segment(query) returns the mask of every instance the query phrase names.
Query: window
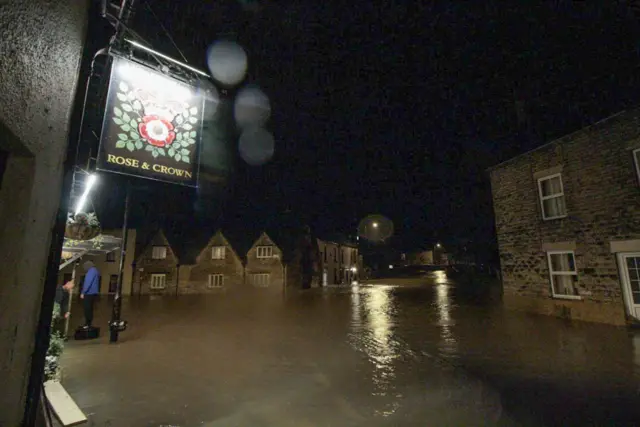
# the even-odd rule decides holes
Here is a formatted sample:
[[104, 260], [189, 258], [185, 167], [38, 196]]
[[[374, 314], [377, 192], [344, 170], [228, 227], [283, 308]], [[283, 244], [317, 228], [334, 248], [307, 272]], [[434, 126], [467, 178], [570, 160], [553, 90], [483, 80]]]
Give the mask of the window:
[[547, 252], [552, 290], [553, 297], [573, 299], [580, 299], [575, 283], [577, 279], [577, 273], [575, 263], [575, 257], [573, 251], [567, 251], [563, 252]]
[[323, 251], [324, 262], [326, 263], [327, 261], [327, 253], [328, 251], [326, 247]]
[[115, 251], [113, 251], [106, 254], [106, 261], [109, 262], [115, 262]]
[[151, 274], [151, 278], [150, 287], [152, 289], [164, 289], [166, 286], [166, 274], [162, 273], [163, 274]]
[[260, 287], [268, 287], [270, 283], [270, 274], [268, 273], [259, 273], [255, 274], [251, 274], [251, 281], [252, 285]]
[[271, 246], [258, 246], [257, 249], [257, 258], [271, 258], [273, 253], [273, 247]]
[[225, 247], [226, 246], [215, 246], [213, 247], [212, 248], [212, 259], [217, 260], [221, 260], [225, 259], [226, 252]]
[[636, 170], [636, 174], [638, 179], [638, 183], [640, 184], [640, 148], [633, 151], [634, 162]]
[[152, 258], [155, 259], [166, 259], [167, 250], [166, 246], [153, 246], [152, 251]]
[[117, 288], [118, 275], [116, 274], [111, 274], [110, 277], [108, 291], [110, 293], [115, 293]]
[[224, 275], [222, 274], [210, 274], [208, 277], [208, 287], [211, 288], [219, 288], [224, 286]]
[[565, 217], [567, 215], [561, 174], [555, 174], [538, 180], [539, 191], [542, 210], [543, 219], [547, 220]]

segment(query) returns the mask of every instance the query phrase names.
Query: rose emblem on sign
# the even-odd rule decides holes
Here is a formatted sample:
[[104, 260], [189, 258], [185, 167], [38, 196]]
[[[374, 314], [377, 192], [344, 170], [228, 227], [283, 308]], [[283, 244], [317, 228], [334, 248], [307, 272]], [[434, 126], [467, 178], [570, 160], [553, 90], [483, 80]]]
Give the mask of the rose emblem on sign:
[[139, 124], [138, 129], [140, 136], [154, 146], [159, 147], [164, 147], [169, 145], [174, 141], [175, 137], [174, 126], [168, 121], [155, 115], [151, 115], [142, 117], [142, 123]]
[[197, 134], [193, 127], [198, 121], [198, 108], [176, 100], [168, 99], [142, 89], [131, 89], [127, 83], [120, 82], [116, 96], [118, 100], [113, 109], [113, 121], [121, 131], [117, 136], [116, 147], [131, 152], [142, 150], [149, 151], [154, 158], [160, 156], [173, 158], [175, 161], [189, 163], [194, 150]]

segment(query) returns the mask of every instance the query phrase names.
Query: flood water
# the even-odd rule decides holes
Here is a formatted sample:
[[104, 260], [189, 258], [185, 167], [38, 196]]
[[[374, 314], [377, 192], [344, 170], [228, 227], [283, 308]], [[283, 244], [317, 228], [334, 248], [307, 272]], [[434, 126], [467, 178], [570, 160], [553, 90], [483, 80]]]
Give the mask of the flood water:
[[[320, 289], [283, 295], [262, 290], [243, 294], [131, 299], [122, 308], [130, 326], [118, 344], [109, 344], [105, 326], [101, 339], [89, 342], [69, 342], [64, 355], [64, 385], [94, 425], [131, 426], [607, 426], [636, 426], [640, 424], [640, 336], [626, 329], [587, 323], [570, 323], [557, 319], [502, 310], [498, 287], [477, 283], [457, 284], [442, 272], [433, 272], [418, 280], [386, 280], [382, 283]], [[96, 317], [103, 326], [110, 313], [109, 301], [101, 301]], [[80, 312], [74, 313], [75, 322], [80, 322]]]

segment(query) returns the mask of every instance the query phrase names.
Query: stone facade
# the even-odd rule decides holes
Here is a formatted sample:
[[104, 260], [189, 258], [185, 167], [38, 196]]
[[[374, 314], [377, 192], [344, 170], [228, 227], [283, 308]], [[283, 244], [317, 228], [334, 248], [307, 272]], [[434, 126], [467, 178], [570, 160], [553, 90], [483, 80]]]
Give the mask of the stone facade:
[[434, 264], [434, 252], [431, 250], [425, 250], [409, 253], [406, 260], [408, 265], [430, 265]]
[[246, 257], [245, 274], [247, 286], [262, 287], [278, 291], [283, 291], [284, 285], [284, 266], [282, 260], [282, 251], [266, 233], [262, 233], [249, 250]]
[[[141, 252], [138, 256], [136, 262], [133, 287], [133, 294], [138, 295], [177, 295], [177, 287], [179, 279], [179, 260], [162, 230], [159, 230]], [[166, 252], [166, 256], [158, 259], [153, 256], [154, 248], [165, 248]], [[165, 275], [164, 282], [164, 287], [159, 287], [157, 282], [153, 282], [158, 280], [158, 275]]]
[[[197, 257], [194, 265], [180, 265], [180, 286], [179, 293], [209, 293], [233, 291], [243, 288], [245, 284], [244, 275], [244, 267], [241, 259], [222, 232], [218, 231], [210, 240]], [[222, 275], [222, 282], [217, 278], [210, 279], [210, 275]]]
[[353, 280], [357, 280], [358, 273], [362, 268], [357, 246], [349, 244], [343, 244], [334, 242], [327, 240], [317, 239], [321, 264], [322, 276], [322, 286], [345, 284], [351, 284]]
[[[640, 251], [640, 188], [633, 155], [634, 150], [640, 148], [640, 110], [619, 114], [494, 167], [490, 172], [504, 292], [504, 300], [507, 307], [582, 320], [621, 324], [630, 320], [630, 303], [620, 273], [624, 270], [618, 261], [620, 255]], [[548, 253], [554, 251], [570, 251], [574, 253], [576, 276], [575, 283], [576, 295], [571, 299], [553, 295], [551, 283]], [[540, 180], [560, 173], [567, 214], [555, 219], [543, 219]]]
[[[89, 4], [86, 0], [9, 0], [0, 2], [1, 51], [0, 72], [0, 255], [3, 264], [0, 270], [0, 377], [3, 383], [0, 398], [0, 426], [18, 426], [24, 414], [36, 332], [40, 312], [52, 234], [60, 203], [64, 161], [70, 136], [72, 109], [78, 86], [80, 64], [85, 42]], [[44, 358], [44, 353], [34, 357]]]

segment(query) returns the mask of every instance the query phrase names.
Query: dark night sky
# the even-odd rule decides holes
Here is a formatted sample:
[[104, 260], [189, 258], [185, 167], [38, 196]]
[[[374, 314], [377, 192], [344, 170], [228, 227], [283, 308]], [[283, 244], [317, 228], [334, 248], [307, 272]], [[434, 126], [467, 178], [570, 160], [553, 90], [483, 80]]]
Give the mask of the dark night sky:
[[[233, 227], [273, 225], [287, 208], [321, 232], [353, 232], [359, 218], [378, 212], [393, 219], [397, 233], [409, 247], [436, 239], [447, 241], [458, 236], [487, 242], [493, 235], [491, 204], [486, 168], [508, 158], [638, 103], [638, 21], [625, 2], [552, 1], [544, 2], [326, 2], [306, 1], [266, 2], [255, 10], [256, 1], [214, 0], [185, 2], [150, 2], [155, 13], [191, 62], [204, 69], [206, 46], [214, 40], [228, 36], [240, 42], [249, 53], [250, 69], [246, 82], [259, 84], [271, 98], [273, 114], [268, 126], [276, 138], [276, 155], [268, 165], [256, 168], [243, 165], [236, 155], [237, 135], [227, 133], [224, 143], [229, 156], [225, 191], [201, 191], [196, 199], [187, 191], [168, 202], [165, 194], [140, 203], [155, 212], [170, 210], [172, 218], [192, 217], [194, 201], [200, 221]], [[142, 0], [133, 27], [159, 50], [177, 57], [177, 53]], [[516, 116], [516, 99], [524, 102], [528, 126]]]

